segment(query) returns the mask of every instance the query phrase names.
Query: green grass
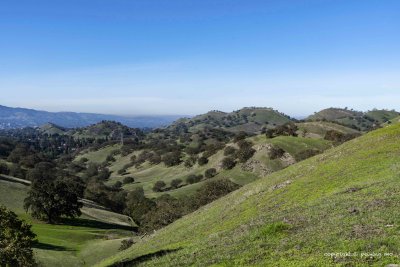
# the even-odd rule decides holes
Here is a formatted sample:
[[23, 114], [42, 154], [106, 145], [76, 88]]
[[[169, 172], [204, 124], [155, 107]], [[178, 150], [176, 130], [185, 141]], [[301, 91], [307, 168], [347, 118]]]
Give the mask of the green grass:
[[33, 232], [37, 235], [38, 243], [34, 248], [35, 257], [42, 266], [91, 266], [102, 259], [117, 253], [121, 242], [121, 238], [125, 238], [131, 234], [126, 225], [129, 225], [125, 216], [117, 214], [107, 211], [83, 207], [84, 214], [81, 218], [64, 220], [62, 224], [54, 225], [47, 224], [34, 219], [28, 214], [26, 214], [23, 208], [23, 201], [27, 194], [29, 186], [7, 181], [0, 180], [0, 204], [4, 205], [18, 214], [18, 216], [32, 225]]
[[300, 136], [306, 129], [307, 135], [307, 137], [325, 138], [324, 137], [326, 133], [326, 132], [330, 130], [334, 130], [340, 132], [344, 134], [349, 134], [358, 133], [358, 131], [354, 129], [340, 125], [335, 123], [320, 121], [316, 121], [314, 122], [310, 122], [298, 123], [297, 125], [299, 128], [299, 132]]
[[[136, 266], [329, 266], [382, 266], [399, 262], [400, 248], [400, 179], [400, 123], [367, 134], [324, 153], [249, 184], [181, 219], [134, 245], [131, 249], [117, 254], [101, 262], [98, 266], [107, 266], [123, 261], [129, 262]], [[344, 253], [346, 252], [358, 253], [356, 257], [330, 257], [325, 253]], [[362, 257], [359, 253], [389, 253], [381, 257]]]
[[104, 148], [100, 149], [96, 151], [86, 151], [86, 152], [79, 155], [77, 157], [75, 160], [78, 161], [82, 158], [87, 158], [90, 162], [99, 163], [99, 164], [105, 161], [108, 155], [109, 155], [115, 150], [116, 150], [120, 149], [121, 145], [112, 145]]

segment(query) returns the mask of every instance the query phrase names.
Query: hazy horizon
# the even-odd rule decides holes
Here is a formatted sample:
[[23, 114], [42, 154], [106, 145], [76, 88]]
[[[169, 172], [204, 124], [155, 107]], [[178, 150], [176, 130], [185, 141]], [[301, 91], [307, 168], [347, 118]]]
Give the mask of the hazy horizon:
[[378, 108], [399, 109], [400, 89], [400, 36], [399, 32], [400, 18], [397, 13], [400, 3], [392, 0], [374, 1], [339, 0], [265, 1], [256, 0], [244, 1], [182, 1], [165, 2], [157, 0], [135, 1], [71, 1], [57, 2], [46, 0], [34, 1], [5, 1], [0, 6], [0, 28], [4, 42], [0, 42], [0, 82], [1, 104], [53, 111], [68, 111], [128, 115], [194, 115], [213, 110], [231, 111], [247, 106], [269, 106], [293, 116], [305, 116], [327, 107], [349, 107], [359, 110]]

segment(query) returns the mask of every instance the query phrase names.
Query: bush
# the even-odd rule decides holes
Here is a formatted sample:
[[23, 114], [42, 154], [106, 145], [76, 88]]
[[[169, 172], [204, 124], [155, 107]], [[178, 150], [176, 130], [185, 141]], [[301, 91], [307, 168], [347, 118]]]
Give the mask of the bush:
[[121, 168], [118, 172], [119, 175], [123, 175], [126, 174], [127, 171], [124, 167], [122, 170]]
[[234, 158], [230, 157], [227, 157], [222, 160], [222, 168], [226, 170], [228, 170], [232, 169], [236, 166], [236, 162]]
[[162, 157], [162, 160], [167, 167], [170, 167], [178, 165], [181, 163], [181, 152], [179, 151], [175, 152], [170, 152], [166, 154]]
[[123, 180], [123, 184], [129, 184], [134, 182], [136, 180], [132, 177], [125, 177]]
[[239, 162], [243, 163], [250, 159], [254, 154], [256, 152], [252, 147], [253, 144], [250, 142], [243, 140], [242, 140], [238, 142], [239, 148], [239, 149], [236, 153], [236, 157], [238, 158]]
[[208, 159], [205, 157], [200, 157], [198, 160], [198, 164], [201, 166], [206, 165], [208, 163]]
[[199, 182], [203, 179], [203, 175], [198, 175], [192, 174], [188, 176], [186, 180], [187, 183], [190, 184], [194, 184]]
[[227, 146], [224, 151], [224, 156], [230, 156], [235, 154], [237, 150], [233, 147], [231, 146]]
[[207, 169], [205, 172], [205, 177], [209, 179], [210, 178], [212, 178], [216, 176], [217, 174], [217, 172], [215, 168], [209, 168], [211, 169]]
[[180, 187], [179, 186], [182, 182], [182, 180], [180, 179], [176, 179], [172, 180], [170, 184], [172, 188], [176, 189]]
[[280, 158], [285, 154], [285, 150], [282, 149], [278, 147], [272, 147], [269, 152], [269, 156], [272, 160]]
[[239, 188], [239, 186], [228, 179], [222, 179], [220, 180], [211, 180], [207, 182], [197, 191], [193, 197], [193, 201], [192, 206], [196, 209], [222, 197], [231, 192]]
[[134, 244], [135, 244], [135, 243], [132, 238], [124, 240], [121, 243], [121, 245], [119, 249], [119, 251], [127, 250], [129, 248]]
[[2, 163], [0, 163], [0, 174], [8, 175], [10, 171], [10, 170], [7, 165], [8, 164]]
[[120, 189], [122, 186], [123, 185], [121, 181], [118, 181], [114, 183], [113, 187], [117, 189]]
[[154, 192], [162, 192], [164, 188], [166, 185], [166, 183], [165, 182], [160, 180], [161, 181], [158, 181], [154, 184], [153, 189]]

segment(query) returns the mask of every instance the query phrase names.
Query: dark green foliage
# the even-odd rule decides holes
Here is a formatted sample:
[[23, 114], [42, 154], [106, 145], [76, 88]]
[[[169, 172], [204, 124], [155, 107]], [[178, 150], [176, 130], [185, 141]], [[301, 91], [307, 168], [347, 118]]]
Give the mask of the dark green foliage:
[[168, 225], [175, 221], [183, 216], [183, 207], [180, 201], [174, 198], [169, 195], [163, 195], [158, 198], [155, 201], [156, 206], [148, 212], [143, 216], [143, 222], [141, 225], [141, 231], [147, 231], [159, 229]]
[[205, 172], [205, 177], [209, 179], [210, 178], [212, 178], [216, 176], [217, 174], [217, 170], [214, 168], [209, 168], [211, 169], [207, 169]]
[[14, 212], [10, 211], [3, 206], [0, 206], [0, 266], [17, 266], [25, 267], [36, 266], [36, 264], [33, 253], [32, 248], [36, 235], [31, 230], [31, 226], [20, 220]]
[[125, 177], [123, 180], [123, 184], [129, 184], [134, 182], [136, 180], [132, 177]]
[[3, 174], [8, 175], [10, 171], [10, 170], [7, 165], [7, 164], [4, 163], [0, 163], [0, 174]]
[[208, 159], [205, 157], [200, 157], [198, 160], [198, 164], [201, 166], [206, 165], [208, 163]]
[[256, 152], [252, 147], [253, 144], [251, 142], [244, 140], [242, 140], [238, 142], [239, 148], [237, 152], [236, 151], [236, 156], [239, 161], [239, 162], [243, 163], [250, 159], [254, 154]]
[[120, 175], [122, 175], [126, 174], [126, 169], [124, 168], [117, 171], [119, 172], [116, 172]]
[[135, 244], [135, 243], [132, 238], [128, 238], [130, 239], [126, 239], [121, 242], [121, 247], [120, 245], [119, 251], [127, 250], [129, 248], [134, 244]]
[[26, 177], [26, 173], [21, 167], [19, 164], [12, 164], [9, 169], [9, 175], [15, 177], [23, 179], [27, 178]]
[[234, 137], [234, 141], [235, 143], [241, 141], [239, 140], [243, 140], [248, 136], [246, 132], [242, 131], [240, 132]]
[[227, 157], [222, 160], [222, 168], [226, 170], [228, 170], [232, 169], [236, 166], [236, 162], [234, 158], [232, 157]]
[[176, 188], [180, 188], [179, 187], [183, 181], [180, 179], [175, 179], [173, 180], [172, 180], [170, 184], [171, 186], [171, 188], [178, 189]]
[[170, 167], [178, 165], [181, 163], [181, 153], [180, 151], [176, 151], [174, 152], [170, 152], [164, 155], [163, 154], [162, 160], [167, 167]]
[[360, 134], [345, 134], [334, 130], [330, 130], [326, 132], [324, 139], [329, 141], [333, 141], [336, 144], [340, 144], [355, 138], [360, 136]]
[[115, 212], [119, 212], [123, 211], [125, 207], [126, 197], [126, 192], [118, 188], [110, 187], [106, 186], [102, 181], [96, 179], [96, 177], [92, 177], [88, 182], [84, 194], [85, 198], [96, 202], [110, 209]]
[[139, 226], [140, 227], [143, 223], [144, 221], [143, 216], [148, 212], [154, 208], [155, 208], [156, 204], [155, 202], [145, 197], [143, 188], [141, 187], [137, 187], [139, 188], [136, 188], [127, 195], [127, 199], [125, 213], [129, 214], [132, 218]]
[[228, 179], [222, 179], [220, 180], [211, 180], [206, 182], [196, 193], [193, 197], [193, 201], [192, 203], [194, 210], [209, 203], [220, 198], [233, 191], [239, 188], [239, 186]]
[[154, 184], [153, 189], [153, 191], [156, 192], [161, 192], [165, 189], [164, 188], [166, 185], [164, 181], [158, 181]]
[[235, 148], [231, 146], [227, 146], [224, 150], [224, 156], [230, 156], [235, 154], [237, 150], [236, 148], [235, 150]]
[[267, 139], [268, 138], [273, 138], [279, 136], [292, 136], [296, 137], [299, 135], [297, 134], [298, 128], [296, 124], [292, 122], [289, 122], [282, 125], [277, 126], [275, 129], [268, 129], [266, 132]]
[[124, 184], [120, 181], [116, 181], [113, 186], [115, 189], [120, 189], [123, 185]]
[[269, 155], [270, 159], [274, 160], [275, 159], [281, 158], [286, 152], [282, 148], [273, 146], [270, 150], [269, 153]]
[[47, 169], [45, 164], [37, 166], [30, 174], [32, 182], [31, 187], [27, 197], [24, 201], [24, 207], [27, 211], [31, 211], [32, 217], [52, 223], [61, 218], [61, 216], [72, 217], [72, 218], [80, 215], [81, 213], [80, 209], [83, 205], [77, 200], [83, 196], [84, 186], [79, 178], [67, 176], [61, 172], [59, 172], [54, 168]]
[[198, 175], [192, 174], [190, 175], [186, 178], [186, 182], [189, 184], [194, 184], [199, 182], [203, 179], [203, 175]]

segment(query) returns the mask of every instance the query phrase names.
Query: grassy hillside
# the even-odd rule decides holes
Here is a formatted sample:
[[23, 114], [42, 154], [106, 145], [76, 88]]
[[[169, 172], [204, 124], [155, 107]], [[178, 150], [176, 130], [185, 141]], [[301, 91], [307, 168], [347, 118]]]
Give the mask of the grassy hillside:
[[260, 132], [263, 127], [269, 128], [289, 122], [291, 120], [288, 116], [277, 111], [271, 108], [266, 108], [248, 107], [229, 113], [218, 111], [211, 111], [205, 114], [199, 115], [189, 119], [183, 119], [179, 120], [167, 128], [173, 129], [183, 124], [187, 126], [192, 131], [200, 130], [206, 127], [211, 127], [218, 128], [237, 133], [237, 132], [244, 131], [250, 133], [255, 133]]
[[[399, 262], [400, 248], [400, 216], [399, 212], [400, 194], [399, 174], [400, 170], [400, 123], [367, 134], [333, 149], [254, 182], [222, 198], [179, 220], [136, 244], [130, 249], [101, 262], [100, 266], [108, 266], [123, 262], [128, 266], [255, 266], [382, 266]], [[356, 253], [352, 257], [332, 256], [326, 253], [341, 253], [349, 252]], [[383, 253], [367, 257], [359, 253]]]
[[357, 130], [344, 126], [335, 123], [324, 121], [312, 121], [310, 122], [296, 123], [299, 128], [299, 135], [303, 135], [305, 131], [307, 137], [314, 138], [324, 138], [325, 134], [329, 131], [332, 130], [343, 133], [344, 134], [351, 134], [360, 133]]
[[[219, 174], [214, 179], [227, 178], [240, 185], [244, 185], [254, 181], [266, 175], [282, 169], [295, 162], [302, 160], [302, 153], [306, 151], [313, 150], [321, 152], [331, 147], [331, 143], [327, 141], [323, 140], [307, 138], [282, 136], [272, 139], [268, 139], [263, 135], [259, 135], [248, 139], [254, 143], [253, 147], [256, 151], [255, 155], [245, 164], [239, 164], [231, 170], [222, 170], [221, 163], [224, 157], [224, 151], [220, 150], [214, 155], [209, 158], [209, 163], [201, 167], [197, 164], [191, 168], [185, 167], [183, 163], [177, 166], [167, 167], [162, 163], [157, 165], [153, 165], [146, 163], [139, 168], [134, 167], [128, 168], [124, 176], [117, 173], [125, 165], [129, 163], [132, 155], [137, 155], [141, 151], [137, 151], [124, 157], [120, 155], [115, 156], [116, 161], [111, 163], [109, 168], [112, 173], [110, 178], [107, 184], [111, 185], [118, 181], [123, 181], [124, 177], [135, 177], [135, 183], [124, 185], [124, 189], [129, 191], [139, 186], [143, 187], [148, 197], [156, 197], [162, 194], [167, 193], [177, 197], [190, 194], [196, 191], [207, 180], [194, 184], [186, 184], [185, 180], [191, 174], [201, 175], [208, 169], [213, 168], [217, 169]], [[85, 153], [78, 156], [76, 160], [80, 160], [83, 156], [93, 162], [100, 163], [104, 161], [114, 150], [121, 146], [116, 145], [106, 147], [97, 151]], [[153, 192], [152, 188], [155, 182], [162, 179], [168, 186], [173, 179], [179, 179], [183, 180], [183, 187], [165, 192]], [[287, 152], [284, 157], [272, 160], [268, 156], [271, 146], [282, 148]], [[231, 142], [228, 146], [235, 146]]]
[[381, 110], [376, 110], [365, 112], [356, 111], [347, 109], [335, 108], [328, 108], [315, 113], [315, 114], [308, 117], [307, 121], [326, 121], [335, 122], [348, 127], [361, 131], [367, 131], [372, 129], [386, 122], [387, 121], [399, 116], [399, 113], [395, 111]]
[[102, 259], [117, 253], [123, 239], [130, 235], [128, 220], [124, 216], [104, 210], [87, 207], [82, 208], [83, 215], [79, 218], [71, 220], [65, 220], [62, 224], [56, 225], [52, 225], [41, 222], [34, 219], [28, 214], [26, 214], [23, 208], [23, 201], [29, 189], [29, 186], [0, 179], [0, 204], [4, 205], [18, 214], [18, 216], [33, 225], [32, 229], [37, 236], [39, 243], [35, 245], [34, 249], [35, 257], [42, 266], [91, 266]]

